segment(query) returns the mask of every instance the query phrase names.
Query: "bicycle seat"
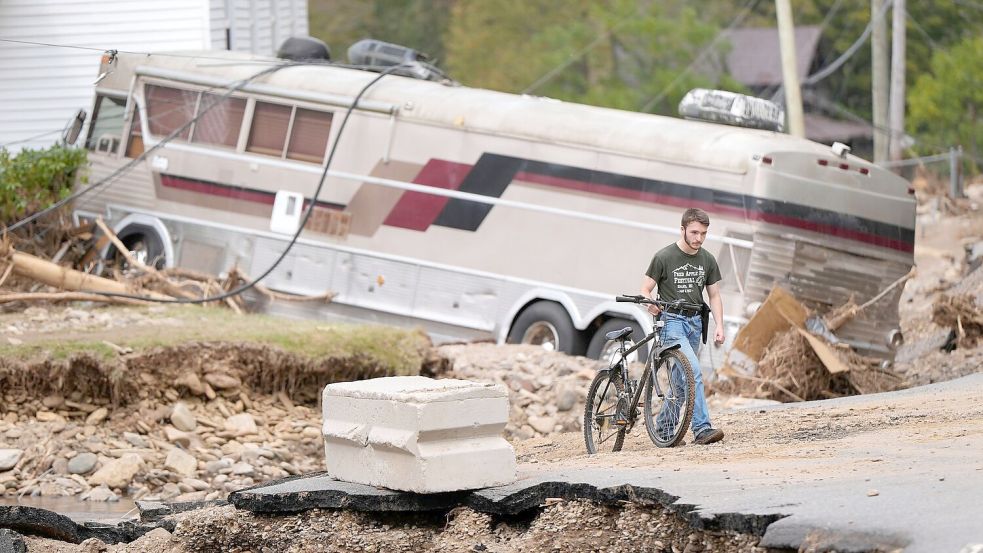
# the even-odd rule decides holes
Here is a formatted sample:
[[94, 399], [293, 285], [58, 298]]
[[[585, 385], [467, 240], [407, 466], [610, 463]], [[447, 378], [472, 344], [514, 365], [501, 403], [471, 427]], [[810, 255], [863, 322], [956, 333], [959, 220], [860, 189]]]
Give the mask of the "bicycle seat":
[[608, 340], [612, 340], [623, 339], [631, 334], [632, 330], [632, 327], [626, 327], [620, 330], [613, 331], [606, 333], [605, 338]]

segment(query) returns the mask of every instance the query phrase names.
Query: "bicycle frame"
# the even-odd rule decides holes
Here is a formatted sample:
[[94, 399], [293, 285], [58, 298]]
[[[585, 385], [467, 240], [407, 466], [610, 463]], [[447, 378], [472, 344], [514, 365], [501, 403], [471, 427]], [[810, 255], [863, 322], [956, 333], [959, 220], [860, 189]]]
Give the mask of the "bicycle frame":
[[628, 373], [627, 356], [634, 352], [647, 343], [652, 342], [652, 346], [648, 354], [641, 378], [637, 389], [632, 391], [631, 408], [626, 415], [629, 421], [629, 427], [633, 426], [636, 417], [635, 410], [639, 403], [643, 391], [649, 378], [653, 378], [653, 386], [658, 397], [665, 397], [653, 372], [657, 369], [656, 360], [661, 341], [661, 333], [665, 323], [661, 320], [655, 320], [653, 324], [653, 331], [630, 348], [625, 349], [623, 339], [620, 344], [618, 361], [622, 366], [621, 376], [623, 385], [627, 388], [629, 383]]

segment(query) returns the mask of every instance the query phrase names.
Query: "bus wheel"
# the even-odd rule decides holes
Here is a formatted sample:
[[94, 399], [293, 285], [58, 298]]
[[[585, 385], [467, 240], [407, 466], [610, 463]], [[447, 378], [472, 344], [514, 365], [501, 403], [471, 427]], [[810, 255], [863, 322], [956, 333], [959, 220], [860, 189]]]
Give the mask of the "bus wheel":
[[507, 343], [539, 345], [550, 351], [557, 351], [573, 355], [582, 355], [584, 351], [584, 343], [582, 335], [574, 326], [564, 308], [556, 303], [548, 301], [541, 301], [531, 305], [521, 312], [513, 324], [507, 339]]
[[[637, 323], [628, 319], [612, 318], [603, 323], [594, 333], [587, 348], [587, 357], [608, 362], [612, 361], [617, 355], [620, 341], [610, 341], [605, 338], [606, 333], [630, 326], [633, 330], [629, 340], [625, 345], [630, 348], [638, 340], [643, 338], [645, 334]], [[647, 344], [629, 356], [629, 361], [644, 361], [648, 348]]]
[[[166, 267], [165, 249], [162, 240], [156, 231], [143, 225], [132, 225], [124, 228], [117, 235], [132, 257], [144, 265], [151, 266], [157, 269], [162, 269]], [[115, 262], [117, 267], [126, 268], [130, 265], [124, 257], [115, 247], [111, 247], [107, 253], [107, 259]]]

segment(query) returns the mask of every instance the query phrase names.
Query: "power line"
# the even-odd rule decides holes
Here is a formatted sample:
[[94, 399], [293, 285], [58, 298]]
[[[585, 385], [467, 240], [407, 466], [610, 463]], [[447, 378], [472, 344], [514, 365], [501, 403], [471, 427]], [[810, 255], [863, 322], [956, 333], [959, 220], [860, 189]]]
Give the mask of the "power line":
[[749, 0], [735, 19], [723, 30], [719, 32], [716, 36], [690, 63], [683, 71], [658, 94], [643, 104], [639, 111], [646, 112], [659, 103], [698, 63], [702, 62], [703, 58], [725, 37], [744, 20], [753, 8], [757, 5], [760, 0]]

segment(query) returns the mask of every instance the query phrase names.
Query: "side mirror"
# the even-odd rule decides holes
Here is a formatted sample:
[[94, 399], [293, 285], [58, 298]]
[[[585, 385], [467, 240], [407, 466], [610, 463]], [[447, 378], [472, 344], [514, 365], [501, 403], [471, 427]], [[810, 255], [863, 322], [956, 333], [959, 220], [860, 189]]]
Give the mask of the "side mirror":
[[74, 145], [77, 140], [87, 117], [87, 112], [83, 109], [79, 109], [75, 116], [70, 120], [63, 133], [62, 139], [65, 145]]

